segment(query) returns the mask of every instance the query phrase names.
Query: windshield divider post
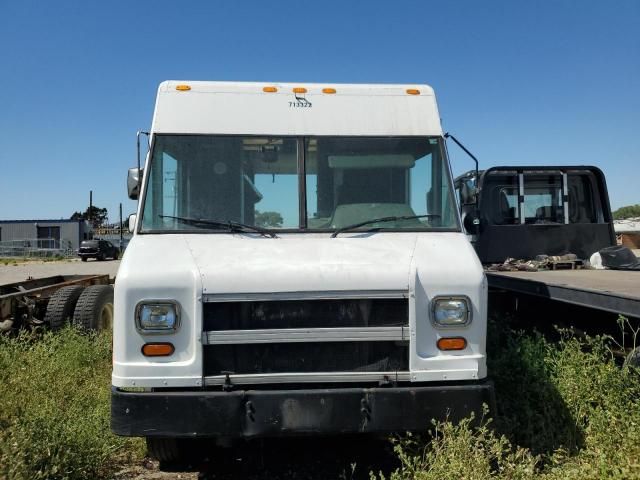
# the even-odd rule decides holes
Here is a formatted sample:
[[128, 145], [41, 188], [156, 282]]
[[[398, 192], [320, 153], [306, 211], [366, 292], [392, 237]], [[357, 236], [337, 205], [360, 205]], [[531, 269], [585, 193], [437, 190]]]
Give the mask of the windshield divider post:
[[297, 148], [297, 160], [298, 180], [299, 202], [299, 229], [307, 229], [307, 220], [306, 207], [307, 203], [306, 194], [306, 137], [298, 137], [296, 142]]

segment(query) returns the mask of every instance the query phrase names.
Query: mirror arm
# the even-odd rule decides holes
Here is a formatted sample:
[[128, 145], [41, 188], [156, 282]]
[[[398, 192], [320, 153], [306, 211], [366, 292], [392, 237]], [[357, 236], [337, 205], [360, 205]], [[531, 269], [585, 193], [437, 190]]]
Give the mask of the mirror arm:
[[140, 142], [140, 136], [142, 135], [146, 135], [148, 139], [149, 135], [149, 132], [139, 130], [136, 135], [137, 137], [137, 167], [139, 171], [141, 167]]
[[[476, 183], [476, 187], [478, 190], [479, 180], [479, 162], [477, 158], [466, 148], [452, 135], [448, 132], [443, 135], [445, 139], [451, 138], [467, 155], [473, 159], [475, 163]], [[476, 206], [478, 202], [478, 196], [476, 193]]]

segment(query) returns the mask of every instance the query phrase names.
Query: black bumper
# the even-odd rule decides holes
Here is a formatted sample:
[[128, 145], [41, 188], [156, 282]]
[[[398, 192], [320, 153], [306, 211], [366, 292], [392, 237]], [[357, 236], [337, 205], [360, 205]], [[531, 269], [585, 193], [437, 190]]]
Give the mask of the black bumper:
[[148, 392], [127, 392], [112, 388], [112, 431], [119, 435], [129, 436], [182, 437], [214, 437], [245, 438], [313, 434], [383, 433], [428, 430], [431, 418], [457, 420], [468, 416], [473, 411], [478, 418], [484, 403], [493, 410], [495, 405], [493, 385], [489, 380], [484, 382], [421, 386], [288, 390], [251, 390], [224, 392], [212, 391]]

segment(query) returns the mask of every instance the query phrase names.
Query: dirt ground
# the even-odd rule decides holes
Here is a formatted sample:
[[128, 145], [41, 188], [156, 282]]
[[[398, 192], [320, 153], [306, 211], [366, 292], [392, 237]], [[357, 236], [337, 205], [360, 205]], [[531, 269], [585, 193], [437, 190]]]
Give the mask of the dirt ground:
[[165, 465], [146, 458], [141, 464], [125, 466], [115, 474], [114, 480], [163, 480], [174, 479], [197, 480], [222, 479], [226, 480], [237, 479], [267, 480], [314, 479], [318, 480], [335, 479], [353, 480], [369, 479], [369, 472], [383, 472], [387, 477], [399, 464], [392, 450], [392, 445], [389, 439], [366, 436], [345, 436], [320, 438], [302, 437], [284, 439], [255, 440], [230, 448], [221, 448], [214, 445], [200, 442], [190, 453], [191, 460], [183, 464]]
[[29, 278], [42, 278], [57, 275], [107, 274], [114, 279], [120, 264], [120, 260], [108, 260], [102, 261], [90, 260], [83, 262], [78, 259], [45, 262], [41, 261], [28, 261], [4, 259], [0, 264], [0, 285], [10, 283], [20, 282]]

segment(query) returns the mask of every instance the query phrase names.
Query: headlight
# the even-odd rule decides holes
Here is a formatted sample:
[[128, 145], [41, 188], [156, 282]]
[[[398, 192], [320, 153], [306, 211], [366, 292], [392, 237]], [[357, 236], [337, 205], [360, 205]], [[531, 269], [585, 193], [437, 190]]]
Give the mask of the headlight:
[[465, 326], [471, 322], [471, 313], [469, 307], [469, 302], [467, 298], [463, 297], [440, 297], [433, 300], [432, 316], [434, 323], [438, 326], [448, 327]]
[[140, 333], [171, 333], [178, 329], [180, 322], [180, 310], [177, 302], [169, 301], [151, 301], [139, 303], [136, 308], [136, 327]]

